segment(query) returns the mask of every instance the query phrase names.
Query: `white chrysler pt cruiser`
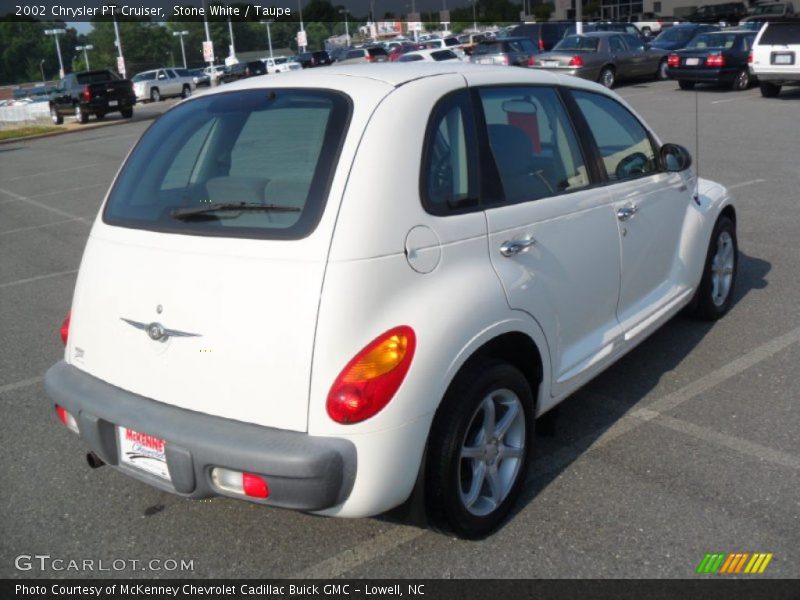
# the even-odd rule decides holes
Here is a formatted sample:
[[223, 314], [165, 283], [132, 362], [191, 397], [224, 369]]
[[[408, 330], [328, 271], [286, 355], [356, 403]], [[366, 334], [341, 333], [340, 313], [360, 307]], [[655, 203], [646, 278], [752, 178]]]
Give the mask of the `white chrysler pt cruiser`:
[[662, 141], [622, 99], [598, 84], [539, 71], [455, 64], [407, 65], [386, 64], [312, 70], [244, 81], [183, 101], [152, 124], [124, 162], [94, 223], [81, 264], [71, 311], [62, 326], [65, 358], [48, 371], [45, 384], [60, 420], [87, 443], [92, 467], [108, 463], [133, 478], [186, 497], [224, 496], [333, 516], [364, 518], [421, 497], [431, 525], [469, 539], [488, 535], [507, 517], [527, 477], [536, 419], [625, 354], [683, 308], [704, 319], [717, 319], [730, 308], [737, 265], [736, 214], [726, 188], [695, 176], [687, 150]]

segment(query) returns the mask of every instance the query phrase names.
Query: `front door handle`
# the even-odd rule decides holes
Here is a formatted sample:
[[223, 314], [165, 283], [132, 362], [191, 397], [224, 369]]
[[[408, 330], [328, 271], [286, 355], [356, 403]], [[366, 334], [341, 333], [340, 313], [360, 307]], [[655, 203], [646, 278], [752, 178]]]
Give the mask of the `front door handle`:
[[535, 240], [531, 238], [524, 239], [508, 240], [501, 245], [500, 250], [501, 254], [505, 257], [509, 257], [514, 256], [524, 251], [535, 244]]
[[617, 216], [620, 221], [626, 221], [633, 217], [638, 211], [638, 206], [634, 204], [633, 205], [622, 207], [617, 210]]

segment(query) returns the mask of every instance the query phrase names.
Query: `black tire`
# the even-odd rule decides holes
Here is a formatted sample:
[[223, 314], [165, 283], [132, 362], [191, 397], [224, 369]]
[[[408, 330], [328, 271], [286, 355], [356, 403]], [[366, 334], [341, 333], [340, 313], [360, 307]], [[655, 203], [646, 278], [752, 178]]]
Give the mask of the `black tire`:
[[153, 102], [159, 102], [161, 99], [161, 95], [159, 89], [155, 87], [151, 89], [150, 96], [150, 101]]
[[190, 96], [192, 92], [191, 93], [191, 88], [190, 86], [185, 84], [182, 89], [181, 96], [184, 99]]
[[683, 80], [679, 80], [678, 82], [680, 89], [685, 90], [690, 90], [694, 89], [695, 85], [695, 82], [691, 81]]
[[660, 61], [656, 74], [656, 80], [666, 80], [669, 78], [667, 72], [668, 66], [666, 57]]
[[51, 119], [54, 124], [59, 125], [63, 124], [63, 116], [59, 114], [55, 106], [50, 105], [50, 111]]
[[[735, 224], [728, 216], [721, 216], [717, 221], [712, 232], [702, 277], [694, 298], [687, 311], [690, 316], [703, 320], [711, 321], [719, 319], [729, 311], [732, 305], [738, 268], [738, 247]], [[732, 270], [727, 291], [722, 299], [719, 295], [715, 296], [714, 277], [724, 265], [719, 260], [718, 256], [724, 246], [723, 241], [726, 235], [732, 246]]]
[[766, 98], [770, 98], [777, 97], [780, 93], [781, 89], [781, 85], [768, 82], [760, 82], [759, 87], [760, 87], [761, 95]]
[[732, 89], [735, 91], [743, 91], [747, 90], [750, 86], [750, 77], [748, 69], [744, 68], [738, 72], [731, 85]]
[[[429, 522], [433, 527], [466, 539], [480, 539], [495, 530], [508, 515], [518, 498], [525, 481], [534, 435], [534, 395], [526, 378], [516, 367], [496, 360], [475, 359], [459, 373], [450, 386], [434, 419], [428, 443], [425, 479], [425, 500]], [[504, 398], [518, 408], [512, 426], [486, 444], [478, 433], [485, 424], [484, 402], [494, 403], [494, 398]], [[498, 473], [497, 480], [499, 503], [488, 500], [482, 492], [492, 493], [490, 472]], [[470, 447], [479, 445], [484, 454], [475, 458], [462, 458], [462, 446], [469, 443]], [[465, 482], [478, 498], [470, 503], [462, 497]], [[498, 426], [513, 413], [507, 409], [495, 414]], [[499, 453], [505, 448], [522, 454], [503, 458]], [[475, 466], [483, 468], [480, 480], [476, 479]]]
[[105, 118], [106, 114], [107, 113], [98, 112], [100, 113], [96, 113], [96, 116], [97, 120], [102, 120]]
[[128, 119], [132, 118], [133, 114], [133, 108], [126, 108], [128, 109], [123, 109], [120, 111], [122, 117]]
[[615, 71], [613, 67], [609, 66], [604, 66], [601, 70], [597, 81], [609, 89], [613, 89], [615, 82]]
[[89, 119], [89, 114], [83, 111], [77, 103], [75, 106], [75, 116], [77, 121], [83, 124], [88, 123]]

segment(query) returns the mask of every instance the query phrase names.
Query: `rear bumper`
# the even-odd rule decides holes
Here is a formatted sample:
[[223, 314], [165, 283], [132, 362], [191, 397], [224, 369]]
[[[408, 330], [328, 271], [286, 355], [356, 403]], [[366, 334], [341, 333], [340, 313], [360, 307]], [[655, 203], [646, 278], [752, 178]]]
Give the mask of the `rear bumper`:
[[82, 104], [82, 108], [85, 112], [94, 114], [99, 113], [105, 113], [118, 111], [133, 107], [137, 103], [137, 99], [134, 95], [128, 97], [117, 99], [118, 104], [114, 106], [109, 106], [109, 101], [105, 99], [92, 100], [91, 102]]
[[[350, 441], [336, 438], [318, 437], [221, 418], [168, 405], [117, 388], [61, 361], [49, 369], [45, 377], [45, 389], [54, 403], [64, 407], [77, 419], [81, 437], [102, 460], [130, 476], [164, 490], [186, 497], [201, 498], [226, 495], [263, 504], [301, 510], [322, 510], [342, 504], [351, 493], [356, 473], [356, 448]], [[166, 456], [172, 484], [158, 477], [120, 463], [117, 438], [118, 424], [164, 439], [166, 443]], [[226, 493], [212, 486], [210, 471], [215, 466], [263, 475], [269, 481], [270, 497], [262, 500]]]
[[758, 77], [759, 81], [777, 83], [800, 84], [800, 68], [795, 72], [771, 72], [766, 70], [751, 68], [751, 73]]
[[692, 81], [701, 83], [705, 82], [712, 83], [716, 82], [723, 83], [732, 83], [736, 76], [743, 69], [740, 67], [734, 67], [730, 68], [723, 68], [719, 69], [705, 68], [692, 69], [684, 68], [668, 68], [667, 71], [668, 78], [678, 80]]

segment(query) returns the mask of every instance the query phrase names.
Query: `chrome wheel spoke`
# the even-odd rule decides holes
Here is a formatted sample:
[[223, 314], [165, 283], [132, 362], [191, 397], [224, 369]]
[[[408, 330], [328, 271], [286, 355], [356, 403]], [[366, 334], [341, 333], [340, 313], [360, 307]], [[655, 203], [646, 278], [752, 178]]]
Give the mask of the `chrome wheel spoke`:
[[493, 397], [490, 395], [484, 399], [482, 406], [483, 415], [484, 415], [483, 427], [482, 427], [484, 434], [483, 439], [486, 441], [490, 440], [495, 436], [496, 420], [496, 411]]
[[499, 448], [498, 459], [501, 460], [508, 458], [522, 458], [524, 453], [524, 449], [505, 445], [501, 445]]
[[483, 488], [486, 475], [486, 467], [485, 463], [478, 461], [474, 461], [472, 465], [472, 478], [469, 489], [463, 498], [464, 503], [467, 508], [471, 508], [478, 499]]
[[507, 406], [506, 412], [496, 426], [495, 432], [497, 439], [502, 439], [519, 416], [520, 412], [520, 408], [518, 403], [514, 403]]
[[486, 469], [486, 479], [489, 489], [489, 495], [487, 499], [493, 506], [493, 508], [499, 505], [505, 497], [507, 490], [504, 490], [498, 470], [496, 465]]
[[484, 447], [471, 446], [473, 447], [463, 447], [461, 451], [461, 459], [482, 459], [485, 453]]

